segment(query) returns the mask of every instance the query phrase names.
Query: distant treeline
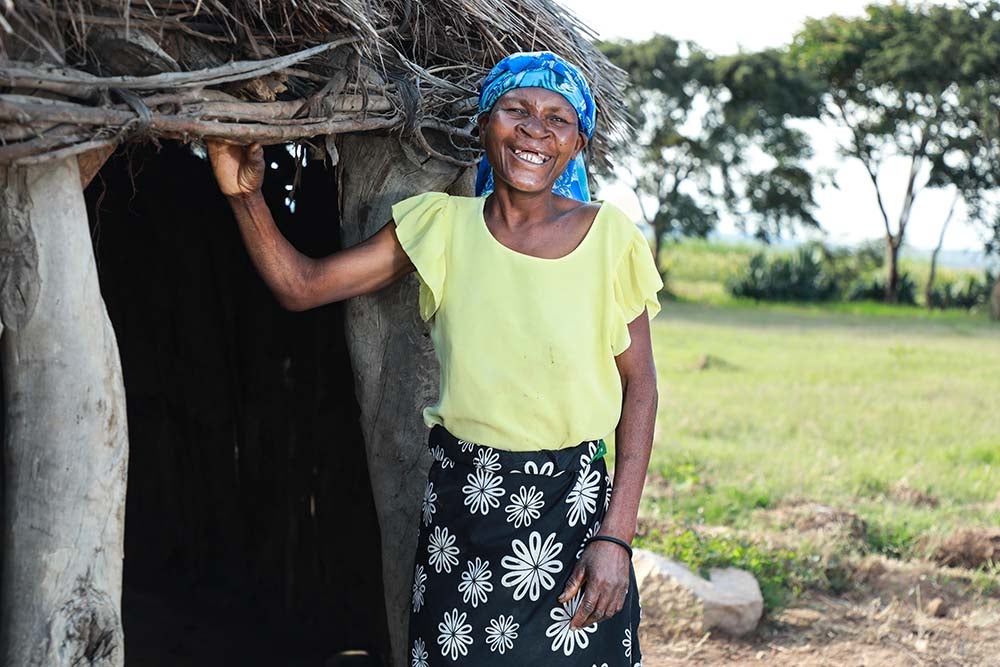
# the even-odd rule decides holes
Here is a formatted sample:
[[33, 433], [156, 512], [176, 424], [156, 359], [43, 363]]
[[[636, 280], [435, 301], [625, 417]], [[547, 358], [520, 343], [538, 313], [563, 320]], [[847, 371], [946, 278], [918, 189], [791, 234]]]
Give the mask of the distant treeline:
[[[805, 229], [817, 229], [815, 190], [835, 185], [831, 174], [838, 163], [815, 165], [816, 152], [801, 121], [819, 122], [840, 136], [840, 157], [863, 167], [872, 185], [869, 191], [851, 195], [869, 197], [878, 212], [870, 220], [873, 232], [883, 236], [882, 298], [889, 302], [906, 301], [915, 289], [900, 272], [898, 256], [922, 192], [929, 188], [945, 190], [954, 198], [949, 212], [935, 226], [942, 241], [955, 212], [980, 228], [987, 253], [1000, 251], [1000, 54], [1000, 0], [972, 0], [949, 4], [911, 3], [872, 4], [858, 17], [831, 16], [808, 20], [784, 47], [725, 55], [711, 54], [694, 43], [659, 35], [641, 42], [607, 42], [600, 48], [630, 76], [626, 99], [636, 130], [615, 148], [614, 169], [602, 174], [631, 186], [643, 207], [643, 218], [654, 228], [657, 257], [667, 239], [708, 236], [725, 215], [763, 241]], [[808, 294], [850, 293], [853, 283], [838, 282], [817, 284]], [[886, 178], [886, 164], [903, 161], [910, 166], [906, 179]], [[786, 268], [789, 274], [811, 271], [806, 249]], [[760, 262], [754, 270], [777, 276], [785, 269]], [[928, 293], [941, 292], [943, 304], [955, 301], [942, 290], [932, 285]]]

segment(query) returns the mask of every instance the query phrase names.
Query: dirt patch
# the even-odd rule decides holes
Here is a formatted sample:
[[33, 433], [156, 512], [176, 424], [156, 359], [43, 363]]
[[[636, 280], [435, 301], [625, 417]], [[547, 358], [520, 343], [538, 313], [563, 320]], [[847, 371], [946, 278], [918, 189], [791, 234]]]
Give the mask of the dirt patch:
[[888, 497], [895, 501], [918, 507], [936, 508], [941, 504], [938, 498], [924, 491], [909, 486], [903, 481], [899, 481], [890, 487], [888, 493]]
[[965, 530], [959, 531], [945, 539], [943, 543], [934, 550], [933, 558], [938, 563], [945, 566], [974, 569], [984, 567], [1000, 565], [1000, 530]]
[[794, 530], [800, 532], [819, 532], [840, 535], [852, 540], [864, 540], [867, 533], [867, 525], [859, 515], [849, 511], [802, 499], [788, 499], [772, 508], [758, 511], [754, 517], [765, 524], [784, 530]]
[[[684, 665], [765, 665], [781, 667], [845, 667], [944, 666], [996, 667], [1000, 662], [1000, 598], [976, 594], [961, 571], [943, 570], [930, 563], [901, 563], [873, 557], [862, 562], [855, 572], [856, 586], [849, 593], [836, 597], [818, 592], [805, 595], [791, 607], [769, 618], [754, 636], [740, 641], [720, 637], [682, 638], [666, 642], [641, 632], [645, 667], [669, 667]], [[938, 617], [943, 606], [945, 613]]]

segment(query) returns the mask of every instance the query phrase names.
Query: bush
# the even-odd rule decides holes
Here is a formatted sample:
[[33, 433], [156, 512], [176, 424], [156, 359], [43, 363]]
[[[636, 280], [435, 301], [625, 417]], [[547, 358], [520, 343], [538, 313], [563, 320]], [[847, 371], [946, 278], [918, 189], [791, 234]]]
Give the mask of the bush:
[[745, 269], [727, 282], [727, 288], [733, 296], [751, 298], [758, 300], [814, 302], [828, 301], [836, 298], [839, 291], [835, 277], [825, 256], [825, 248], [816, 244], [801, 246], [796, 252], [790, 255], [769, 256], [760, 252], [753, 255]]
[[939, 281], [928, 295], [928, 306], [936, 308], [960, 308], [969, 310], [987, 305], [990, 299], [991, 289], [994, 282], [993, 278], [987, 270], [982, 278], [973, 275], [967, 276], [964, 280], [946, 281]]
[[[885, 297], [885, 278], [880, 275], [866, 279], [859, 279], [854, 282], [847, 291], [847, 299], [852, 302], [865, 300], [884, 301]], [[904, 272], [899, 274], [897, 285], [897, 302], [901, 304], [916, 305], [916, 286], [910, 275]]]

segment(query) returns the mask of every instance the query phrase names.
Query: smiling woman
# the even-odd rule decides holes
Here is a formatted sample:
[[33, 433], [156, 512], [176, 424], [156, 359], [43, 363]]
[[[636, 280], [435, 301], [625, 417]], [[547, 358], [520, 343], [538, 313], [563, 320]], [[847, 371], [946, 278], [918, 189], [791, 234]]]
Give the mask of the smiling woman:
[[[257, 193], [263, 171], [259, 153], [213, 145], [210, 151], [221, 188], [229, 195], [253, 261], [280, 301], [295, 310], [371, 292], [414, 270], [420, 282], [419, 310], [429, 329], [440, 366], [439, 400], [422, 411], [434, 460], [423, 496], [411, 602], [409, 649], [412, 667], [448, 664], [487, 667], [515, 665], [640, 665], [638, 592], [630, 562], [638, 506], [652, 442], [656, 389], [648, 321], [660, 308], [655, 294], [663, 286], [644, 236], [623, 213], [611, 205], [591, 203], [582, 153], [594, 131], [596, 111], [589, 87], [576, 68], [550, 52], [512, 54], [497, 64], [485, 79], [480, 97], [478, 125], [485, 155], [479, 169], [476, 198], [429, 192], [396, 203], [391, 222], [362, 244], [315, 261], [296, 253], [276, 231]], [[615, 489], [604, 460], [604, 439], [616, 435]]]

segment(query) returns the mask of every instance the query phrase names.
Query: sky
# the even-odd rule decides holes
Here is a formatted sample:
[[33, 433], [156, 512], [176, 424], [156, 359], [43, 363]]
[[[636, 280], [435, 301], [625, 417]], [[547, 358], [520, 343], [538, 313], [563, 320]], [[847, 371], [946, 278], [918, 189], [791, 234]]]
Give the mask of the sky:
[[[838, 14], [850, 16], [861, 15], [869, 0], [763, 0], [754, 3], [743, 0], [696, 0], [692, 2], [640, 0], [559, 0], [562, 4], [579, 17], [603, 39], [643, 40], [658, 32], [677, 39], [690, 40], [719, 55], [734, 53], [741, 49], [750, 51], [786, 44], [807, 18]], [[812, 164], [836, 167], [837, 188], [829, 187], [817, 190], [817, 219], [826, 232], [826, 238], [835, 243], [851, 244], [884, 235], [884, 227], [869, 177], [858, 161], [839, 158], [837, 154], [837, 134], [816, 121], [806, 126], [813, 138], [816, 156]], [[918, 196], [907, 232], [907, 245], [928, 250], [934, 247], [953, 198], [953, 191], [927, 189]], [[901, 162], [886, 164], [880, 178], [887, 196], [887, 209], [894, 227], [902, 203], [909, 163]], [[951, 250], [981, 250], [982, 243], [976, 229], [966, 222], [964, 209], [960, 203], [945, 238], [944, 248]], [[624, 186], [610, 186], [600, 191], [599, 196], [620, 206], [637, 220], [641, 216], [634, 195]], [[726, 221], [719, 230], [724, 233], [735, 232], [733, 225]]]

